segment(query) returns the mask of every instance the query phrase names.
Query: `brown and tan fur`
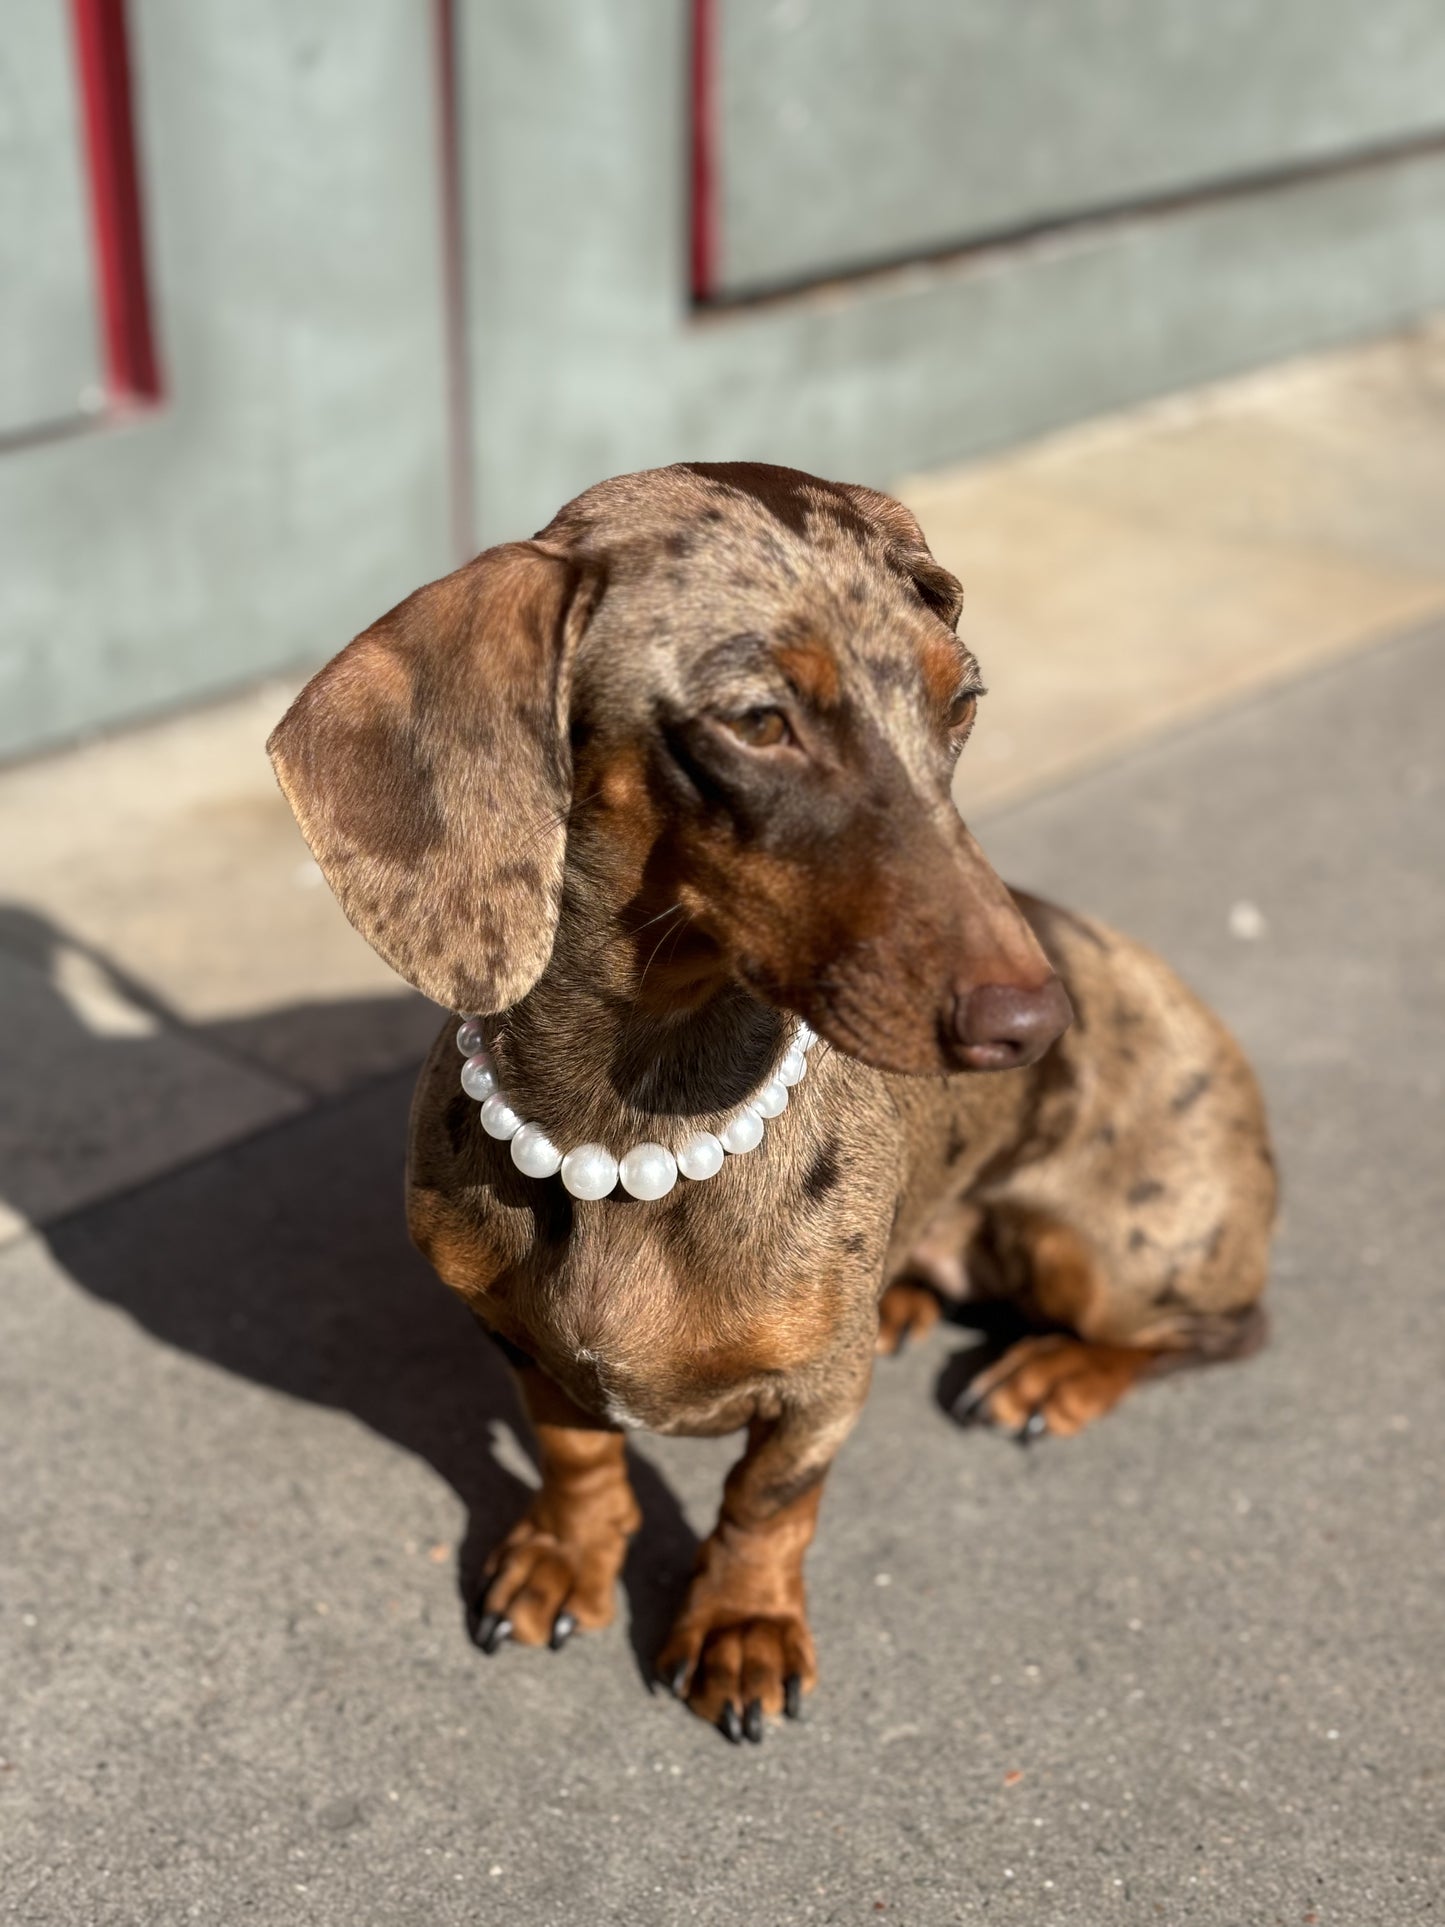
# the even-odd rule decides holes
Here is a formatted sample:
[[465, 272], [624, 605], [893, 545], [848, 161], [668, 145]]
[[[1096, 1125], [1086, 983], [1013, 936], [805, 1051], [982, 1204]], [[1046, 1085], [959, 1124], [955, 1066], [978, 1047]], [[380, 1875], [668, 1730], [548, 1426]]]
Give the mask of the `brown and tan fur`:
[[756, 464], [698, 464], [623, 477], [585, 492], [532, 541], [497, 548], [399, 605], [312, 679], [271, 739], [278, 775], [323, 870], [355, 925], [412, 983], [455, 1012], [482, 1015], [508, 1098], [560, 1144], [666, 1142], [721, 1124], [779, 1063], [796, 1012], [824, 1039], [761, 1148], [656, 1201], [574, 1201], [559, 1181], [524, 1178], [459, 1089], [452, 1020], [439, 1036], [416, 1089], [409, 1167], [409, 1220], [416, 1243], [509, 1353], [538, 1436], [542, 1490], [494, 1555], [479, 1612], [482, 1645], [559, 1643], [575, 1628], [605, 1625], [636, 1509], [622, 1448], [625, 1430], [748, 1436], [658, 1670], [681, 1697], [732, 1737], [761, 1737], [763, 1714], [794, 1710], [817, 1676], [801, 1574], [826, 1472], [866, 1397], [874, 1357], [968, 1294], [1007, 1298], [1036, 1327], [972, 1386], [968, 1414], [1030, 1435], [1076, 1432], [1141, 1379], [1179, 1363], [1238, 1355], [1258, 1341], [1275, 1189], [1261, 1099], [1226, 1030], [1152, 954], [1095, 923], [1005, 890], [951, 806], [949, 779], [972, 720], [978, 668], [954, 631], [962, 596], [906, 510], [882, 495]]

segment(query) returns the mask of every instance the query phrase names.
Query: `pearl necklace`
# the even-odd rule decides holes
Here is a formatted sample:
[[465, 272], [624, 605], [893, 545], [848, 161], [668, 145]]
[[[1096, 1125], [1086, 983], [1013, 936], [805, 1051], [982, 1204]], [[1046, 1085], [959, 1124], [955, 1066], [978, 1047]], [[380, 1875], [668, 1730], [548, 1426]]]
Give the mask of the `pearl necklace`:
[[717, 1174], [728, 1155], [742, 1155], [761, 1144], [766, 1120], [778, 1117], [789, 1103], [789, 1092], [807, 1073], [807, 1054], [818, 1037], [801, 1019], [776, 1074], [730, 1118], [719, 1134], [704, 1131], [694, 1134], [675, 1154], [654, 1141], [635, 1144], [619, 1159], [600, 1143], [586, 1143], [564, 1153], [546, 1135], [539, 1123], [528, 1121], [506, 1100], [478, 1018], [464, 1018], [455, 1039], [464, 1059], [460, 1080], [463, 1092], [480, 1103], [481, 1124], [491, 1137], [510, 1144], [513, 1163], [526, 1175], [541, 1179], [559, 1172], [565, 1189], [577, 1199], [605, 1199], [620, 1181], [627, 1194], [639, 1200], [657, 1199], [671, 1192], [680, 1174], [697, 1182]]

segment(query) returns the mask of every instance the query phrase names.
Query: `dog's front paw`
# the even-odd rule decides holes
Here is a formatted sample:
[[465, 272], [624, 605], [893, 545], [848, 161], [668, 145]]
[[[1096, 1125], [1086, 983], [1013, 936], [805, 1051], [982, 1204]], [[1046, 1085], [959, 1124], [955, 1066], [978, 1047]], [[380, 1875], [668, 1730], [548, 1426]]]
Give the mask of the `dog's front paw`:
[[660, 1679], [701, 1718], [715, 1725], [733, 1742], [762, 1740], [764, 1715], [799, 1716], [802, 1693], [813, 1690], [817, 1675], [814, 1645], [806, 1615], [801, 1563], [803, 1546], [774, 1531], [747, 1531], [724, 1522], [703, 1545], [688, 1596], [656, 1665]]
[[483, 1587], [471, 1614], [473, 1638], [485, 1653], [494, 1653], [509, 1639], [523, 1645], [561, 1647], [575, 1630], [597, 1630], [611, 1623], [615, 1613], [615, 1590], [632, 1524], [601, 1523], [587, 1536], [561, 1536], [533, 1514], [526, 1515], [488, 1558]]
[[811, 1690], [817, 1679], [812, 1636], [803, 1614], [750, 1615], [744, 1610], [716, 1604], [705, 1612], [684, 1609], [658, 1661], [658, 1677], [701, 1718], [717, 1726], [730, 1741], [762, 1741], [765, 1715], [799, 1716], [802, 1694]]

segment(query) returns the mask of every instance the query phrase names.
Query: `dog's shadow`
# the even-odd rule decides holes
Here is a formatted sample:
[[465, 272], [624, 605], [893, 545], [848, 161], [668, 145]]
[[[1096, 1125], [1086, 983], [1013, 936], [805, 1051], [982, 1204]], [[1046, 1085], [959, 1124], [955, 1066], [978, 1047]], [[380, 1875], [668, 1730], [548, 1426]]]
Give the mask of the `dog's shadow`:
[[[55, 1258], [83, 1289], [122, 1310], [159, 1340], [274, 1391], [348, 1413], [432, 1466], [464, 1502], [467, 1525], [456, 1557], [460, 1619], [468, 1624], [487, 1553], [526, 1506], [529, 1483], [502, 1460], [531, 1452], [530, 1436], [505, 1363], [473, 1319], [411, 1247], [405, 1231], [401, 1179], [412, 1074], [401, 1072], [51, 1225], [45, 1235]], [[624, 1569], [632, 1647], [646, 1681], [684, 1587], [697, 1543], [674, 1495], [643, 1454], [633, 1450], [630, 1469], [644, 1519]], [[34, 1020], [62, 1051], [84, 1047], [91, 1079], [132, 1090], [154, 1036], [93, 1036], [52, 989]], [[394, 999], [272, 1010], [264, 1019], [270, 1063], [291, 1032], [310, 1062], [324, 1054], [328, 1028], [344, 1040], [374, 1022], [395, 1022]], [[247, 1055], [245, 1023], [190, 1025], [89, 948], [87, 959], [129, 1004], [230, 1058]], [[47, 985], [58, 949], [78, 946], [30, 911], [0, 906], [0, 948], [30, 965]], [[26, 1197], [7, 1198], [24, 1213]], [[233, 1474], [245, 1481], [244, 1457]]]

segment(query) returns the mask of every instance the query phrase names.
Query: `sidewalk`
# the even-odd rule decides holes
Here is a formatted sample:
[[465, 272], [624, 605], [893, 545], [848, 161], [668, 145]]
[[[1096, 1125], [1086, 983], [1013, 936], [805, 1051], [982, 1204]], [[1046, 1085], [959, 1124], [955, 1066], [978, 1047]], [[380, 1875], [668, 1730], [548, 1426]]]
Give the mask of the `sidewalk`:
[[[958, 478], [974, 560], [938, 544], [971, 587], [997, 732], [1043, 743], [1027, 774], [1002, 754], [969, 805], [985, 846], [1009, 877], [1115, 920], [1166, 952], [1235, 1027], [1263, 1074], [1283, 1163], [1286, 1209], [1272, 1292], [1275, 1343], [1250, 1365], [1167, 1380], [1079, 1438], [1034, 1451], [952, 1428], [933, 1401], [966, 1335], [954, 1328], [886, 1367], [831, 1483], [809, 1581], [825, 1679], [806, 1724], [735, 1752], [642, 1682], [735, 1442], [638, 1441], [644, 1525], [617, 1626], [556, 1656], [469, 1648], [461, 1595], [531, 1477], [501, 1367], [404, 1240], [399, 1175], [412, 1064], [435, 1016], [373, 961], [318, 885], [258, 753], [282, 690], [0, 776], [5, 1073], [0, 1158], [11, 1216], [0, 1258], [0, 1542], [6, 1546], [0, 1890], [26, 1927], [167, 1922], [666, 1927], [875, 1921], [1098, 1927], [1098, 1922], [1422, 1924], [1437, 1917], [1443, 1410], [1438, 1369], [1442, 1035], [1445, 575], [1427, 537], [1430, 454], [1350, 441], [1329, 474], [1361, 481], [1355, 515], [1317, 523], [1324, 559], [1370, 555], [1371, 591], [1320, 638], [1332, 601], [1270, 599], [1257, 509], [1206, 575], [1161, 577], [1133, 511], [1099, 542], [1013, 519], [1062, 462], [1071, 501], [1138, 484], [1165, 547], [1231, 490], [1162, 482], [1239, 439], [1241, 494], [1288, 407], [1314, 383], [1444, 399], [1421, 339], [1279, 376], [1178, 414], [1122, 424]], [[1062, 725], [1046, 651], [1094, 664], [1101, 696], [1118, 670], [1108, 635], [1127, 610], [1134, 634], [1188, 635], [1199, 677], [1160, 673], [1107, 740]], [[1235, 595], [1228, 647], [1211, 657], [1188, 611]], [[1056, 646], [1049, 596], [1078, 604]]]

